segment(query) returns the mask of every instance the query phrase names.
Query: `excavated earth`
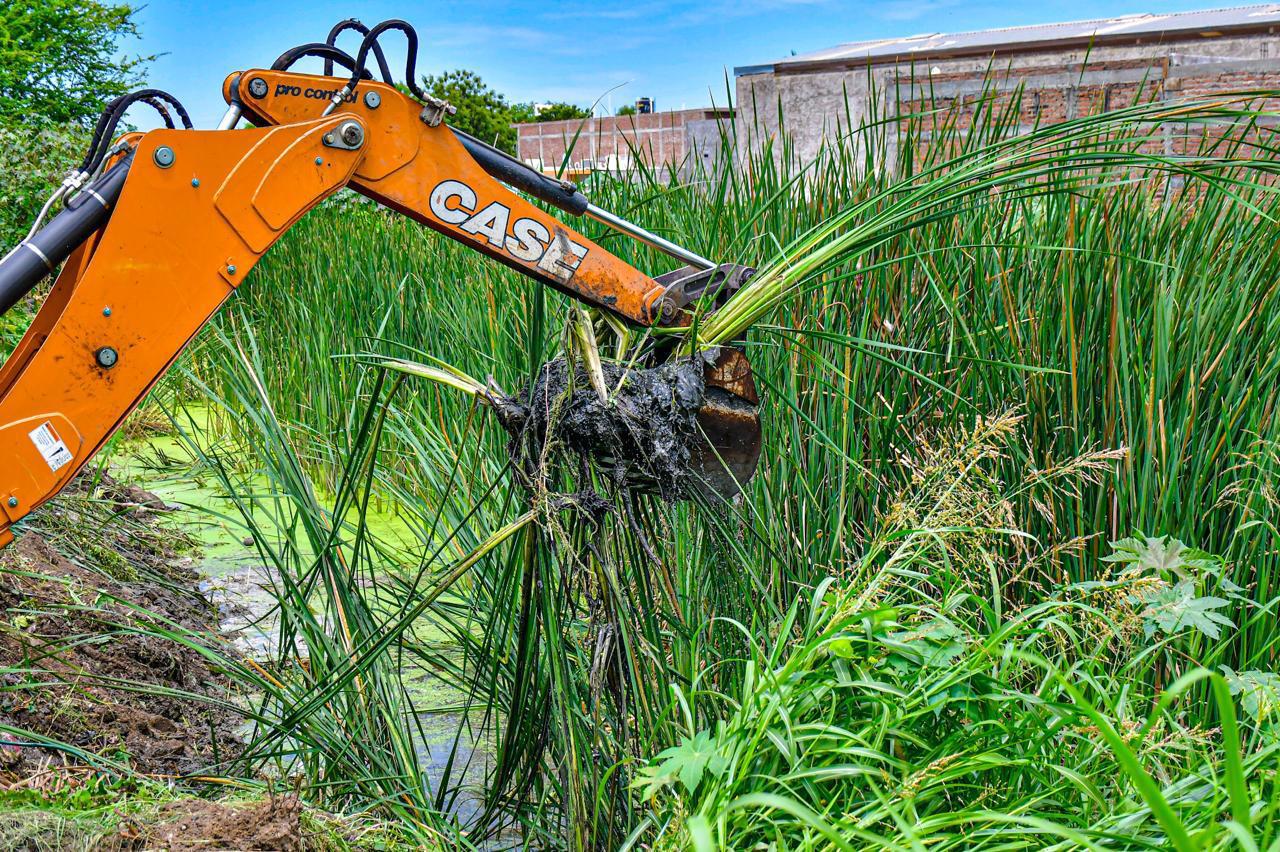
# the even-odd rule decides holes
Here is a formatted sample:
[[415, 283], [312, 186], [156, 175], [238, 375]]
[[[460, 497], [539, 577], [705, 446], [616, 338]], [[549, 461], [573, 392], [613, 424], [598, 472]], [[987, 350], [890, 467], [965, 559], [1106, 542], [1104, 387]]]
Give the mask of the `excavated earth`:
[[[241, 745], [236, 733], [243, 719], [233, 710], [170, 694], [175, 691], [202, 696], [224, 696], [225, 684], [200, 653], [170, 640], [129, 632], [134, 628], [167, 620], [199, 633], [217, 632], [218, 614], [195, 589], [198, 577], [179, 553], [190, 545], [157, 522], [163, 502], [139, 489], [122, 487], [107, 479], [91, 497], [84, 482], [43, 511], [0, 557], [0, 723], [122, 762], [148, 774], [181, 775], [202, 771], [237, 754]], [[58, 766], [70, 771], [83, 762], [61, 749], [33, 745], [19, 736], [8, 735], [0, 749], [0, 782], [10, 785]], [[129, 513], [128, 523], [113, 523], [102, 514]]]
[[[38, 744], [40, 737], [67, 744], [161, 780], [209, 771], [241, 752], [241, 714], [174, 692], [230, 700], [226, 683], [200, 654], [176, 642], [130, 631], [164, 620], [201, 634], [218, 634], [219, 612], [196, 588], [200, 578], [192, 568], [191, 543], [163, 519], [168, 507], [151, 493], [103, 478], [91, 484], [82, 477], [68, 492], [31, 516], [14, 544], [0, 553], [0, 724], [11, 730], [0, 734], [0, 791], [55, 802], [101, 776], [102, 769], [66, 750]], [[296, 798], [277, 797], [254, 802], [225, 803], [198, 799], [181, 800], [139, 816], [128, 817], [106, 836], [38, 810], [0, 811], [0, 850], [82, 848], [109, 850], [159, 849], [174, 850], [216, 849], [289, 850], [307, 848]]]
[[545, 363], [536, 380], [527, 390], [499, 402], [498, 415], [512, 437], [511, 452], [516, 465], [531, 475], [544, 461], [547, 448], [566, 449], [583, 461], [589, 459], [622, 483], [674, 500], [686, 496], [691, 485], [690, 459], [697, 433], [697, 413], [706, 395], [704, 368], [699, 360], [689, 359], [648, 369], [629, 369], [610, 361], [603, 364], [604, 384], [610, 395], [604, 402], [580, 366], [571, 372], [563, 358]]
[[269, 850], [273, 852], [296, 852], [308, 846], [301, 828], [302, 805], [295, 797], [275, 797], [251, 803], [227, 804], [209, 801], [190, 800], [165, 805], [149, 826], [126, 826], [114, 837], [100, 841], [95, 852], [124, 852], [128, 850], [162, 850], [169, 852], [200, 852], [204, 850]]

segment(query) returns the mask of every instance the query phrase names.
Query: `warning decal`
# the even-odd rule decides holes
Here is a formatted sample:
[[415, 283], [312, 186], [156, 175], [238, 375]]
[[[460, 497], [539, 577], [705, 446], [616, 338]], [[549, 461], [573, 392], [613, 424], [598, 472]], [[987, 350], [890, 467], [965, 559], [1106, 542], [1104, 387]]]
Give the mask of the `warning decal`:
[[72, 461], [74, 457], [57, 433], [50, 422], [46, 422], [28, 434], [30, 438], [52, 471], [56, 472]]

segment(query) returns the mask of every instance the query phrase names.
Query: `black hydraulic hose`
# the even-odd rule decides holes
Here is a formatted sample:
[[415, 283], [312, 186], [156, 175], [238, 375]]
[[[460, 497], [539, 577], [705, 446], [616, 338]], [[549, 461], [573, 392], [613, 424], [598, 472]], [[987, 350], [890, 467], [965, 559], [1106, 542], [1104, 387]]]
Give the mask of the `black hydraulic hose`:
[[93, 160], [116, 108], [127, 96], [121, 95], [111, 101], [104, 109], [96, 124], [88, 149], [79, 169], [79, 171], [87, 173], [92, 170]]
[[318, 42], [314, 42], [296, 46], [280, 55], [272, 65], [271, 70], [281, 71], [287, 70], [300, 59], [309, 56], [323, 58], [339, 65], [366, 79], [371, 79], [371, 75], [362, 68], [359, 72], [355, 72], [356, 62], [349, 54], [329, 44]]
[[581, 216], [586, 212], [590, 202], [584, 194], [570, 182], [557, 180], [541, 173], [507, 154], [456, 128], [450, 128], [472, 157], [489, 175], [526, 193], [575, 216]]
[[119, 197], [133, 159], [132, 151], [81, 191], [76, 204], [63, 210], [31, 238], [25, 241], [0, 262], [0, 316], [9, 311], [43, 279], [52, 272], [84, 241], [107, 222]]
[[[364, 36], [369, 34], [369, 28], [356, 18], [350, 18], [336, 24], [330, 31], [326, 40], [326, 44], [336, 47], [337, 38], [345, 31], [353, 30]], [[395, 81], [382, 48], [380, 44], [374, 43], [373, 52], [384, 82], [390, 85], [394, 85]], [[324, 60], [324, 76], [332, 76], [334, 63], [331, 57]], [[352, 68], [348, 66], [348, 71]]]
[[184, 129], [189, 130], [194, 129], [193, 124], [186, 109], [176, 97], [162, 90], [154, 89], [145, 89], [135, 94], [144, 96], [149, 103], [153, 101], [160, 101], [172, 107], [181, 121]]
[[162, 100], [151, 98], [147, 98], [143, 101], [155, 109], [160, 116], [164, 124], [166, 129], [174, 129], [175, 125], [172, 116]]
[[405, 21], [397, 19], [390, 19], [375, 25], [364, 37], [356, 57], [356, 69], [347, 85], [348, 89], [353, 91], [359, 79], [360, 74], [365, 68], [369, 52], [377, 43], [382, 34], [390, 30], [398, 30], [405, 35], [407, 42], [406, 73], [405, 84], [413, 95], [422, 101], [427, 97], [415, 80], [418, 43], [418, 36], [413, 27]]
[[97, 169], [104, 158], [120, 121], [128, 109], [137, 102], [147, 103], [159, 112], [168, 128], [174, 127], [173, 121], [165, 106], [171, 106], [177, 114], [185, 129], [193, 129], [193, 124], [185, 108], [173, 95], [158, 89], [143, 89], [116, 98], [107, 107], [95, 128], [94, 136], [89, 153], [81, 166], [81, 171], [89, 173]]
[[[370, 51], [374, 52], [387, 82], [392, 83], [378, 40], [383, 33], [394, 29], [402, 32], [407, 39], [406, 85], [415, 96], [424, 101], [427, 97], [415, 81], [418, 37], [413, 27], [403, 20], [395, 19], [384, 21], [369, 29], [354, 18], [335, 25], [322, 52], [317, 45], [303, 45], [286, 52], [273, 66], [273, 70], [282, 70], [302, 55], [323, 56], [326, 60], [325, 74], [331, 73], [330, 59], [347, 67], [353, 73], [345, 88], [353, 92], [360, 78], [370, 78], [366, 65]], [[575, 216], [582, 216], [589, 208], [589, 201], [572, 183], [559, 181], [542, 174], [509, 155], [462, 131], [450, 128], [481, 167], [493, 177]], [[333, 46], [337, 36], [347, 29], [357, 29], [365, 34], [353, 63], [342, 62], [350, 57]]]

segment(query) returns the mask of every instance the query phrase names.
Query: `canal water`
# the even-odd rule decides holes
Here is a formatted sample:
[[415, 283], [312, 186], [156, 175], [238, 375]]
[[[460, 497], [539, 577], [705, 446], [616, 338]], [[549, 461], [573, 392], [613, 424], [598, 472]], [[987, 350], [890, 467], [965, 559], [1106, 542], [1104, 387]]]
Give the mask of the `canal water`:
[[[201, 468], [184, 443], [170, 434], [116, 441], [106, 460], [114, 476], [151, 492], [177, 508], [171, 519], [202, 544], [194, 566], [201, 576], [201, 589], [220, 609], [223, 629], [234, 636], [237, 647], [252, 659], [271, 660], [279, 647], [272, 571], [259, 554], [238, 508], [222, 489], [217, 478]], [[478, 738], [459, 710], [467, 697], [423, 668], [402, 672], [403, 682], [419, 718], [418, 756], [434, 792], [439, 788], [452, 755], [451, 783], [457, 785], [461, 776], [464, 792], [451, 802], [451, 811], [464, 825], [481, 808], [486, 777], [492, 762], [492, 744]], [[409, 546], [414, 540], [408, 524], [390, 512], [371, 509], [366, 515], [369, 531], [385, 544]], [[424, 624], [414, 633], [418, 639], [439, 641], [446, 654], [450, 644], [445, 634]], [[248, 481], [262, 495], [268, 495], [271, 485], [266, 478]], [[191, 419], [198, 426], [205, 415], [197, 409]]]

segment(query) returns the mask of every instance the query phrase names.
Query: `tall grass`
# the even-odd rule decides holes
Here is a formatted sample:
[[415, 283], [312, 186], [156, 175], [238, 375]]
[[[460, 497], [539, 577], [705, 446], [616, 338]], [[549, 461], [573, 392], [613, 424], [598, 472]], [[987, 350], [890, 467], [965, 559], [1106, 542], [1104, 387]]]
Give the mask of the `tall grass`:
[[[513, 825], [533, 847], [607, 848], [625, 842], [702, 848], [1003, 845], [1264, 846], [1272, 843], [1276, 618], [1276, 425], [1276, 196], [1251, 176], [1271, 168], [1266, 133], [1241, 106], [1204, 106], [1196, 134], [1212, 141], [1233, 121], [1253, 147], [1190, 148], [1198, 185], [1025, 172], [1027, 193], [982, 187], [989, 173], [921, 178], [944, 159], [911, 148], [927, 121], [933, 148], [999, 167], [1019, 118], [1017, 99], [979, 104], [972, 133], [949, 111], [834, 138], [813, 163], [796, 164], [784, 137], [752, 147], [746, 159], [688, 180], [592, 178], [592, 199], [714, 258], [760, 266], [789, 296], [749, 305], [749, 349], [765, 399], [763, 461], [741, 502], [729, 507], [677, 506], [605, 489], [615, 508], [602, 518], [553, 493], [530, 504], [507, 471], [506, 437], [470, 397], [431, 383], [389, 379], [358, 354], [443, 361], [515, 389], [560, 348], [564, 302], [493, 263], [365, 205], [334, 205], [311, 214], [275, 249], [192, 359], [192, 381], [226, 404], [219, 429], [251, 448], [287, 440], [291, 454], [247, 453], [297, 505], [334, 494], [332, 517], [310, 551], [282, 543], [299, 576], [330, 577], [307, 592], [364, 611], [355, 645], [314, 626], [344, 700], [400, 756], [392, 716], [414, 710], [394, 689], [397, 661], [413, 660], [467, 695], [463, 723], [495, 752], [471, 838], [508, 836]], [[362, 509], [375, 500], [395, 506], [419, 540], [396, 550], [377, 546]], [[1109, 142], [1096, 122], [1077, 137], [1137, 158], [1160, 108], [1135, 107], [1126, 140]], [[589, 229], [605, 246], [655, 274], [671, 264], [647, 249]], [[923, 184], [935, 191], [923, 221], [892, 207]], [[244, 394], [246, 329], [252, 328], [260, 393]], [[451, 772], [430, 795], [443, 806], [468, 782]], [[842, 246], [796, 274], [796, 253]], [[739, 333], [745, 319], [702, 328], [711, 340]], [[280, 427], [243, 418], [266, 401]], [[354, 670], [378, 685], [376, 695], [355, 688]], [[286, 613], [315, 599], [282, 594]], [[1173, 538], [1204, 549], [1179, 557]]]
[[[1061, 550], [1080, 547], [1070, 540], [1033, 542], [1018, 529], [1013, 497], [1026, 483], [1003, 483], [991, 474], [1001, 456], [1017, 443], [1020, 418], [1005, 414], [927, 444], [910, 462], [917, 475], [879, 524], [858, 564], [811, 589], [798, 592], [777, 635], [750, 634], [742, 679], [727, 689], [721, 674], [708, 668], [677, 694], [682, 737], [642, 772], [636, 782], [655, 809], [629, 840], [662, 848], [741, 849], [779, 844], [792, 849], [1138, 847], [1181, 848], [1269, 848], [1275, 841], [1280, 793], [1269, 770], [1280, 747], [1266, 703], [1276, 695], [1256, 674], [1214, 669], [1230, 652], [1220, 624], [1178, 616], [1161, 622], [1175, 582], [1207, 607], [1225, 605], [1233, 587], [1220, 575], [1221, 563], [1166, 541], [1126, 541], [1088, 583], [1042, 584], [1040, 600], [1020, 606], [1010, 594], [1012, 578], [1040, 575]], [[1093, 478], [1107, 463], [1097, 455], [1076, 460], [1059, 478], [1062, 485]], [[1230, 698], [1232, 691], [1254, 696], [1247, 719]], [[706, 630], [743, 630], [729, 620]]]

